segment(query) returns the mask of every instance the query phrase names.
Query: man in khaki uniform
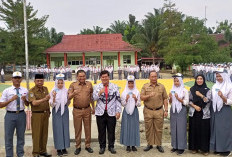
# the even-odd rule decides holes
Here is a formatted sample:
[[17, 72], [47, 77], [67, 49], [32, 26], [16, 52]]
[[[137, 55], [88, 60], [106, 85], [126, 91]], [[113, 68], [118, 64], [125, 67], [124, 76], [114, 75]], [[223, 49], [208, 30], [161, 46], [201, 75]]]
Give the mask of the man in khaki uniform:
[[44, 82], [44, 78], [43, 74], [36, 74], [35, 77], [35, 86], [29, 90], [29, 101], [31, 105], [32, 115], [31, 123], [32, 127], [32, 133], [33, 147], [33, 151], [32, 153], [34, 157], [44, 156], [46, 157], [50, 157], [51, 155], [46, 152], [47, 141], [48, 137], [48, 126], [50, 113], [49, 102], [50, 97], [49, 94], [47, 87], [43, 87]]
[[[81, 142], [82, 124], [82, 120], [84, 124], [85, 136], [85, 148], [89, 153], [93, 153], [93, 151], [91, 147], [90, 148], [91, 136], [91, 111], [93, 115], [94, 113], [94, 104], [92, 95], [93, 93], [93, 88], [91, 82], [87, 81], [86, 80], [86, 74], [84, 70], [78, 70], [77, 73], [77, 81], [72, 83], [69, 88], [69, 99], [75, 98], [73, 100], [73, 108], [74, 106], [73, 113], [74, 125], [75, 131], [76, 149], [74, 153], [76, 155], [80, 154], [81, 148]], [[92, 104], [92, 108], [91, 110], [90, 103]]]
[[[145, 123], [146, 137], [148, 144], [144, 151], [148, 151], [154, 147], [151, 145], [157, 145], [156, 149], [157, 148], [159, 152], [163, 153], [164, 151], [161, 145], [162, 141], [163, 121], [165, 116], [166, 118], [168, 114], [168, 98], [165, 87], [161, 84], [157, 82], [157, 74], [155, 71], [151, 71], [149, 74], [150, 83], [146, 83], [142, 88], [141, 93], [141, 98], [144, 102], [144, 119]], [[163, 108], [164, 105], [164, 110]]]

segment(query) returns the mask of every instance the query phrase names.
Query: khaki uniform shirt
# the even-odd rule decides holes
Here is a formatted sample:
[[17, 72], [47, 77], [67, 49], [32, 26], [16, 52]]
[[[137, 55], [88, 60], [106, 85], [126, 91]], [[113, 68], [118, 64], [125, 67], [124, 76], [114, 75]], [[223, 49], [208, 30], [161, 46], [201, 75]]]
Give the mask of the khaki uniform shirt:
[[49, 101], [45, 101], [37, 106], [32, 105], [32, 101], [37, 100], [39, 100], [45, 98], [47, 94], [48, 95], [49, 94], [48, 91], [47, 87], [37, 88], [39, 87], [35, 86], [29, 90], [29, 95], [28, 100], [29, 98], [29, 102], [31, 105], [31, 110], [34, 111], [43, 111], [50, 110], [49, 105]]
[[73, 82], [70, 86], [69, 89], [69, 93], [73, 93], [75, 89], [76, 90], [78, 91], [78, 94], [75, 95], [73, 101], [73, 106], [75, 107], [84, 108], [88, 107], [93, 100], [93, 89], [92, 84], [88, 81], [86, 81], [84, 85], [81, 85], [79, 81], [75, 81], [77, 82]]
[[162, 84], [158, 83], [156, 84], [158, 85], [152, 85], [151, 83], [148, 83], [144, 84], [141, 90], [141, 94], [139, 95], [144, 96], [151, 94], [153, 91], [155, 94], [155, 95], [151, 97], [145, 101], [144, 100], [144, 105], [149, 108], [154, 109], [156, 109], [162, 106], [163, 106], [164, 102], [164, 100], [168, 98], [168, 95], [167, 95], [165, 87]]

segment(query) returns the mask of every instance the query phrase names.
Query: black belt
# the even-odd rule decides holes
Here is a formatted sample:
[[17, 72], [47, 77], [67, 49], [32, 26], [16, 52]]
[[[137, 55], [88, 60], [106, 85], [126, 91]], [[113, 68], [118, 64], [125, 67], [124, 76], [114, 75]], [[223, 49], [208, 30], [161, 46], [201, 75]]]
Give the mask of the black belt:
[[48, 110], [44, 110], [46, 111], [32, 111], [32, 113], [46, 113], [49, 112], [47, 113], [51, 112]]
[[7, 113], [17, 113], [24, 112], [24, 110], [19, 110], [21, 111], [7, 111]]
[[163, 108], [163, 106], [160, 107], [155, 109], [150, 108], [145, 105], [146, 108], [150, 110], [159, 110]]
[[83, 110], [89, 108], [91, 106], [89, 105], [86, 107], [82, 107], [84, 108], [74, 106], [75, 109]]

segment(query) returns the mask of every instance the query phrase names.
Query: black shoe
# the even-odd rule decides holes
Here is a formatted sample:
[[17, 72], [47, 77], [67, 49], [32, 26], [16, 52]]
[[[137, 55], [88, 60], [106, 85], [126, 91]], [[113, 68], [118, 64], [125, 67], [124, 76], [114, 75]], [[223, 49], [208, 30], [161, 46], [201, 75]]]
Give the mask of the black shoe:
[[81, 152], [81, 148], [77, 148], [74, 153], [76, 155], [77, 155]]
[[132, 151], [137, 151], [136, 147], [134, 146], [132, 146]]
[[157, 148], [159, 152], [164, 153], [164, 150], [162, 146], [158, 146], [155, 148]]
[[127, 146], [126, 151], [128, 152], [132, 151], [131, 150], [130, 146]]
[[231, 152], [223, 152], [219, 154], [221, 155], [219, 156], [222, 156], [227, 157], [231, 155]]
[[52, 155], [47, 153], [46, 151], [45, 153], [41, 153], [40, 156], [49, 157], [53, 156]]
[[184, 150], [177, 150], [177, 155], [182, 155], [184, 152]]
[[93, 150], [90, 146], [89, 148], [86, 148], [84, 149], [90, 153], [93, 153]]
[[105, 150], [105, 148], [100, 148], [99, 153], [100, 154], [104, 154]]
[[144, 151], [148, 151], [154, 147], [151, 145], [146, 145], [148, 146], [144, 148]]
[[112, 148], [108, 148], [108, 149], [111, 153], [112, 154], [116, 154], [116, 153], [115, 149], [111, 147]]
[[171, 153], [173, 153], [177, 151], [177, 149], [172, 148], [171, 151]]
[[63, 153], [61, 150], [57, 150], [57, 156], [60, 157], [64, 154]]
[[65, 149], [62, 150], [63, 156], [67, 156], [68, 154], [67, 150]]
[[215, 150], [214, 154], [216, 155], [220, 155], [220, 152], [216, 152]]

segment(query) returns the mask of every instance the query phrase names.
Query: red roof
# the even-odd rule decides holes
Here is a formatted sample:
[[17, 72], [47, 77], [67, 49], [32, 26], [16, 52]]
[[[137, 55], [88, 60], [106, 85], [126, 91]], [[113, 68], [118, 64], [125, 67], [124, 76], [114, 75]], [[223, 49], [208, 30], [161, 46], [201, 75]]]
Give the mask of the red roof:
[[230, 44], [225, 41], [225, 39], [224, 34], [220, 33], [221, 34], [210, 34], [210, 36], [211, 36], [218, 42], [222, 41], [223, 40], [226, 42], [224, 43], [220, 43], [220, 45], [218, 46], [223, 47], [228, 47]]
[[120, 34], [93, 34], [89, 35], [64, 35], [61, 42], [58, 44], [51, 47], [46, 50], [46, 53], [57, 53], [62, 52], [60, 53], [68, 52], [72, 52], [76, 53], [77, 52], [104, 52], [133, 51], [140, 51], [140, 50], [133, 47], [133, 46], [126, 42], [122, 40], [122, 35]]

